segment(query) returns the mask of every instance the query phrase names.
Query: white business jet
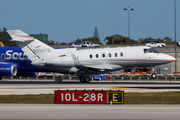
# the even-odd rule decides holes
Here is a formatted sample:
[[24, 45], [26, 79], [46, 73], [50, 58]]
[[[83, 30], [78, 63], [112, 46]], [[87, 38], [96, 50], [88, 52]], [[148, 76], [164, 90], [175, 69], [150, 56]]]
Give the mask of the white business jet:
[[[30, 63], [33, 65], [37, 67], [64, 74], [77, 74], [81, 82], [90, 82], [90, 80], [89, 75], [96, 74], [110, 73], [114, 71], [126, 68], [143, 67], [159, 65], [168, 63], [172, 62], [176, 60], [174, 57], [161, 53], [160, 53], [149, 47], [144, 46], [134, 47], [126, 47], [108, 48], [94, 49], [90, 49], [76, 50], [76, 48], [58, 49], [54, 49], [51, 47], [45, 44], [23, 32], [19, 30], [6, 30], [13, 39], [11, 41], [15, 41], [28, 57], [32, 62]], [[156, 77], [156, 73], [152, 73], [152, 77]]]

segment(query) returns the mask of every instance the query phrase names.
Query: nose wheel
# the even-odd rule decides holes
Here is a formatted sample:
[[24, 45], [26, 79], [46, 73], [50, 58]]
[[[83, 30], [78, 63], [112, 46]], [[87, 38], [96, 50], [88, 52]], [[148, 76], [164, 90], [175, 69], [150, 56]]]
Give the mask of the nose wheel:
[[157, 75], [156, 73], [152, 73], [151, 76], [153, 79], [156, 79]]

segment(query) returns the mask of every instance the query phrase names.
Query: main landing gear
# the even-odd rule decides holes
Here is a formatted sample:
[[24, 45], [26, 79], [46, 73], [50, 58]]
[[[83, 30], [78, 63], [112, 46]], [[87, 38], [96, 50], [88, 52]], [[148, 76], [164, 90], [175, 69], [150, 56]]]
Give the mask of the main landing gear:
[[81, 83], [89, 83], [91, 79], [90, 78], [89, 76], [80, 76], [79, 78]]

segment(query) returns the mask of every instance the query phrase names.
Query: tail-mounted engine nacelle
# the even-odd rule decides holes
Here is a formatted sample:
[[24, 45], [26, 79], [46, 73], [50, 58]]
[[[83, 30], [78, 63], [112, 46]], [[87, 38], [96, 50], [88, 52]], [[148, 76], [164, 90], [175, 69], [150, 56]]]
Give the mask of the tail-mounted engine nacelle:
[[0, 64], [0, 76], [16, 76], [17, 72], [17, 68], [16, 65], [12, 64]]

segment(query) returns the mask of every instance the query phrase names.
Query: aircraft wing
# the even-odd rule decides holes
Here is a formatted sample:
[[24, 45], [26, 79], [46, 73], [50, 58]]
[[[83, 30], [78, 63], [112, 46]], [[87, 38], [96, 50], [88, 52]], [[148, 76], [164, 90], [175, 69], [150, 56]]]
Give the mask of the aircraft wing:
[[78, 68], [89, 68], [103, 70], [112, 70], [112, 67], [107, 64], [108, 63], [104, 64], [102, 61], [100, 64], [86, 64], [80, 63], [80, 61], [76, 58], [74, 54], [71, 54], [75, 65], [77, 69]]

